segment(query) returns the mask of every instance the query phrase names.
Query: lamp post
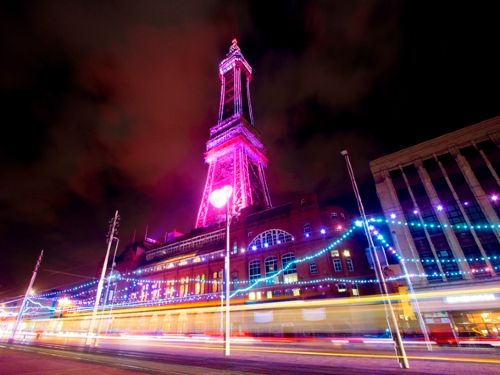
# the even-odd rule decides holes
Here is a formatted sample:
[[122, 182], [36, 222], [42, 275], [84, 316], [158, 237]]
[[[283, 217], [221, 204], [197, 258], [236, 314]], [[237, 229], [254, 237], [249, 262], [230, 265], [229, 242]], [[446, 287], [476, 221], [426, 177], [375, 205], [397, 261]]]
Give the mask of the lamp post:
[[226, 207], [225, 221], [226, 223], [226, 250], [224, 270], [225, 278], [225, 292], [226, 306], [225, 319], [224, 342], [225, 355], [230, 356], [230, 227], [229, 204], [229, 199], [232, 193], [232, 188], [229, 184], [223, 187], [223, 188], [215, 190], [210, 194], [209, 199], [210, 203], [216, 208]]
[[349, 158], [347, 150], [342, 150], [341, 154], [345, 159], [349, 175], [356, 198], [358, 206], [362, 219], [364, 229], [375, 265], [376, 275], [382, 287], [389, 313], [389, 317], [393, 330], [391, 328], [391, 333], [394, 341], [397, 358], [401, 368], [409, 368], [409, 364], [397, 322], [393, 307], [389, 295], [386, 283], [375, 246], [373, 239], [370, 234], [369, 227], [364, 208]]
[[107, 249], [103, 264], [100, 278], [98, 284], [96, 292], [96, 297], [93, 310], [90, 324], [85, 345], [90, 345], [94, 342], [93, 338], [97, 312], [99, 305], [103, 287], [105, 274], [106, 272], [111, 246], [114, 239], [116, 239], [115, 235], [118, 225], [119, 215], [117, 209], [111, 223], [110, 230], [108, 234], [107, 243]]
[[[432, 352], [432, 346], [425, 323], [423, 319], [419, 304], [415, 294], [412, 282], [408, 273], [404, 258], [403, 257], [400, 261], [405, 277], [407, 283], [408, 289], [417, 317], [421, 330], [425, 340], [427, 349]], [[392, 236], [395, 242], [396, 248], [401, 249], [398, 242], [397, 236], [395, 231], [392, 231], [393, 236]]]

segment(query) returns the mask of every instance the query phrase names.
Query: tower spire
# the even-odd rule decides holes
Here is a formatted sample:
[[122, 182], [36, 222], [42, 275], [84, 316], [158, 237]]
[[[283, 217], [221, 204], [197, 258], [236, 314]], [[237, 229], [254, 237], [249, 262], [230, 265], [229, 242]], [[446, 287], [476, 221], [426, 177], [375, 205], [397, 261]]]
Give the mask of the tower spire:
[[250, 206], [256, 206], [262, 208], [267, 208], [271, 206], [271, 200], [265, 178], [264, 170], [267, 165], [267, 160], [259, 132], [253, 125], [253, 119], [250, 95], [250, 82], [252, 78], [252, 69], [242, 54], [236, 39], [233, 39], [228, 53], [219, 65], [219, 76], [221, 83], [221, 96], [218, 123], [210, 129], [210, 137], [206, 146], [205, 161], [209, 166], [208, 173], [195, 227], [205, 227], [218, 222], [221, 214], [209, 202], [210, 193], [229, 184], [234, 190], [229, 202], [231, 215], [237, 215], [241, 209]]
[[241, 116], [252, 125], [254, 124], [250, 94], [250, 84], [252, 77], [252, 69], [244, 57], [237, 43], [237, 39], [234, 38], [226, 56], [219, 65], [219, 75], [221, 83], [221, 88], [219, 112], [219, 122], [234, 116]]

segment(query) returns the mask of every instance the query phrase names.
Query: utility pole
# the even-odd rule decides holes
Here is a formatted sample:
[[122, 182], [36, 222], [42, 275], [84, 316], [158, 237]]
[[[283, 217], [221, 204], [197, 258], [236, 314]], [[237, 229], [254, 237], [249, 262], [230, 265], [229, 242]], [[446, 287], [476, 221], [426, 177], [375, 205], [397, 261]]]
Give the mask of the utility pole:
[[96, 298], [94, 306], [91, 320], [85, 344], [90, 346], [93, 342], [94, 337], [93, 337], [96, 320], [96, 316], [102, 292], [105, 274], [106, 272], [108, 260], [112, 243], [115, 238], [116, 231], [119, 225], [118, 222], [120, 217], [116, 209], [114, 217], [111, 222], [110, 229], [108, 233], [107, 240], [107, 248], [106, 255], [104, 260], [100, 278], [98, 284], [96, 294]]
[[39, 268], [42, 260], [43, 255], [43, 251], [42, 249], [36, 264], [28, 287], [25, 294], [19, 311], [12, 331], [11, 336], [8, 341], [9, 344], [13, 343], [19, 325], [22, 319], [22, 316], [28, 300], [28, 297], [30, 293], [36, 277]]
[[341, 154], [345, 159], [349, 175], [356, 198], [358, 206], [362, 219], [364, 229], [373, 258], [378, 279], [382, 286], [389, 312], [389, 317], [392, 327], [391, 332], [395, 344], [395, 348], [398, 361], [401, 367], [405, 369], [409, 368], [409, 364], [397, 322], [393, 307], [391, 302], [386, 283], [372, 236], [371, 237], [368, 223], [359, 191], [352, 168], [349, 158], [347, 150], [342, 150]]

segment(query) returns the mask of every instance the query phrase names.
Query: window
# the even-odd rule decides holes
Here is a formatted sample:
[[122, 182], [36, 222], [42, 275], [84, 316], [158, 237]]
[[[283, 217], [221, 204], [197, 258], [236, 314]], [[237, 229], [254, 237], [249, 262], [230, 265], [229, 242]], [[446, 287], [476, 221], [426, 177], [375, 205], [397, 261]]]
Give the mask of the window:
[[339, 283], [338, 285], [337, 283], [337, 288], [339, 292], [346, 292], [347, 288], [346, 289], [346, 284], [344, 283]]
[[346, 248], [343, 252], [343, 256], [346, 257], [350, 257], [350, 251], [347, 249]]
[[309, 269], [311, 274], [316, 274], [318, 273], [317, 264], [315, 262], [311, 262], [310, 264], [309, 262]]
[[272, 299], [273, 295], [272, 291], [267, 291], [266, 296], [268, 299]]
[[293, 241], [293, 236], [289, 233], [283, 230], [279, 229], [271, 229], [260, 233], [252, 240], [248, 246], [248, 249], [255, 250], [263, 248], [269, 248], [269, 247]]
[[342, 271], [342, 264], [340, 259], [334, 259], [333, 262], [335, 272], [339, 272]]
[[196, 276], [195, 289], [195, 294], [200, 294], [201, 289], [200, 280], [200, 275], [198, 275]]
[[290, 283], [297, 282], [298, 278], [296, 266], [296, 262], [295, 257], [293, 253], [287, 253], [282, 256], [283, 274], [283, 278], [285, 283]]
[[256, 280], [261, 278], [260, 266], [260, 262], [258, 260], [254, 260], [249, 263], [249, 278], [250, 282], [255, 282]]
[[306, 237], [309, 237], [311, 233], [311, 225], [309, 223], [305, 223], [307, 224], [304, 224], [303, 228], [303, 232]]
[[233, 290], [237, 290], [238, 288], [239, 279], [238, 278], [238, 274], [237, 272], [233, 272], [232, 278]]
[[189, 291], [189, 278], [187, 277], [185, 278], [181, 278], [180, 282], [181, 282], [179, 295], [180, 297], [184, 297], [188, 295]]
[[331, 214], [331, 218], [334, 219], [338, 218], [337, 217], [337, 212], [332, 212]]
[[355, 284], [354, 283], [351, 287], [353, 297], [354, 296], [359, 296], [359, 290], [357, 285]]
[[200, 278], [200, 292], [201, 294], [205, 294], [205, 274], [202, 274]]
[[278, 282], [278, 276], [271, 277], [275, 275], [278, 270], [277, 263], [277, 258], [273, 256], [265, 259], [265, 271], [266, 283], [269, 284], [274, 284]]
[[331, 250], [331, 256], [334, 257], [338, 257], [340, 256], [339, 251], [340, 250]]
[[350, 259], [346, 259], [346, 263], [348, 271], [352, 272], [354, 271], [354, 267], [353, 264], [352, 259], [348, 258]]
[[298, 288], [294, 288], [293, 291], [293, 296], [300, 296], [300, 289]]

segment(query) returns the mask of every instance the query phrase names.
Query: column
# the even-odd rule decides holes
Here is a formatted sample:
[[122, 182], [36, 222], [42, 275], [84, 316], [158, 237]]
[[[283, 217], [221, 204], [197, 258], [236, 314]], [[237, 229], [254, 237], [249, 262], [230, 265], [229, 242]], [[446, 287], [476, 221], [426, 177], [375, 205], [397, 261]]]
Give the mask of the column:
[[410, 186], [406, 175], [402, 167], [400, 165], [400, 169], [408, 191], [411, 197], [413, 204], [418, 210], [418, 215], [419, 221], [424, 232], [430, 247], [440, 273], [441, 273], [441, 277], [444, 282], [446, 282], [447, 278], [443, 270], [433, 243], [431, 239], [427, 229], [424, 224], [421, 214], [421, 210], [415, 198], [413, 191]]
[[[482, 188], [468, 162], [464, 156], [460, 154], [458, 149], [455, 148], [450, 150], [450, 152], [455, 159], [474, 196], [482, 210], [486, 218], [490, 224], [496, 224], [499, 220], [497, 215], [495, 211], [488, 200], [488, 197]], [[500, 233], [499, 229], [495, 227], [492, 230], [500, 243]]]
[[433, 159], [435, 159], [441, 171], [452, 194], [454, 198], [455, 202], [459, 208], [462, 215], [467, 224], [474, 239], [476, 244], [485, 260], [485, 262], [492, 271], [492, 275], [496, 275], [494, 269], [491, 263], [487, 258], [487, 255], [472, 225], [458, 196], [454, 188], [444, 167], [441, 162], [435, 154]]
[[[415, 164], [417, 170], [433, 208], [440, 204], [440, 201], [436, 191], [426, 170], [423, 166], [421, 160], [418, 160]], [[454, 232], [443, 228], [442, 231], [455, 258], [461, 259], [465, 258], [465, 256]], [[467, 262], [457, 262], [457, 265], [462, 273], [463, 279], [471, 279], [472, 277], [470, 272], [470, 268]], [[442, 227], [444, 226], [449, 228], [450, 224], [446, 215], [443, 211], [440, 211], [433, 209]]]
[[[395, 211], [403, 218], [405, 218], [403, 209], [399, 203], [399, 200], [390, 176], [387, 170], [374, 174], [376, 186], [377, 194], [381, 203], [384, 212], [387, 216], [391, 211]], [[389, 222], [388, 225], [393, 238], [393, 243], [401, 246], [400, 250], [403, 257], [406, 258], [421, 259], [415, 249], [411, 234], [407, 226], [394, 224]], [[406, 265], [407, 269], [410, 274], [425, 274], [425, 270], [420, 262], [407, 262]], [[425, 285], [429, 283], [426, 277], [419, 277], [413, 282], [420, 285]]]

